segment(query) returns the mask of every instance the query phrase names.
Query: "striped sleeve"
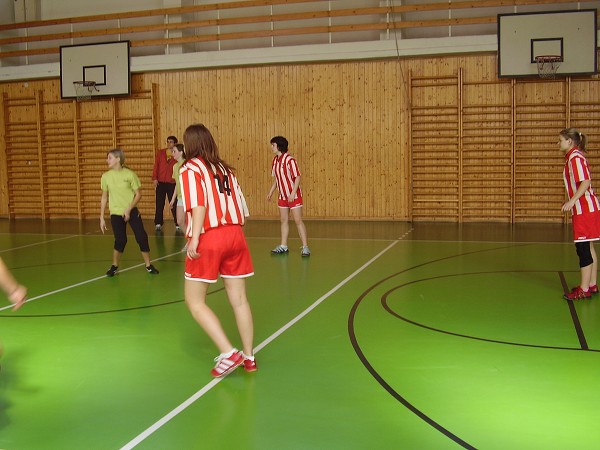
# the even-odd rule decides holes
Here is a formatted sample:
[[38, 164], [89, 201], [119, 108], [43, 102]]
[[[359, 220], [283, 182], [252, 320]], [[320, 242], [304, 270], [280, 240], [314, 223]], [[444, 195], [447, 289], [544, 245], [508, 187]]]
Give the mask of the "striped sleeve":
[[184, 208], [188, 215], [188, 236], [191, 236], [191, 209], [200, 206], [205, 206], [206, 212], [203, 227], [203, 232], [219, 226], [239, 224], [243, 226], [247, 212], [247, 206], [242, 192], [236, 177], [222, 166], [207, 165], [204, 161], [194, 158], [184, 164], [180, 173], [180, 178]]

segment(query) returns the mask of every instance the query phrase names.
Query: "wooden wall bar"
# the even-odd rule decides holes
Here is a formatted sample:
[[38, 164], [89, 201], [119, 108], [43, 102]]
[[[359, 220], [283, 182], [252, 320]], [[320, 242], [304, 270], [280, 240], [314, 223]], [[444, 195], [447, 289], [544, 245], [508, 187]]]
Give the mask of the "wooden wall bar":
[[169, 134], [181, 138], [187, 124], [203, 122], [212, 130], [225, 158], [236, 167], [254, 218], [277, 218], [277, 208], [264, 198], [272, 181], [269, 168], [272, 156], [268, 140], [275, 135], [286, 135], [302, 169], [306, 217], [326, 219], [482, 221], [519, 222], [525, 221], [560, 222], [566, 219], [559, 209], [564, 199], [562, 157], [557, 145], [557, 133], [567, 125], [579, 127], [589, 135], [592, 170], [600, 160], [595, 155], [600, 148], [600, 88], [597, 77], [550, 80], [497, 80], [495, 54], [412, 59], [267, 66], [146, 73], [132, 76], [132, 97], [82, 102], [61, 101], [58, 79], [0, 84], [2, 102], [0, 186], [0, 217], [86, 218], [98, 216], [101, 173], [106, 169], [105, 154], [113, 146], [121, 146], [126, 152], [129, 165], [143, 180], [142, 212], [147, 218], [154, 213], [151, 173], [155, 149], [163, 146]]

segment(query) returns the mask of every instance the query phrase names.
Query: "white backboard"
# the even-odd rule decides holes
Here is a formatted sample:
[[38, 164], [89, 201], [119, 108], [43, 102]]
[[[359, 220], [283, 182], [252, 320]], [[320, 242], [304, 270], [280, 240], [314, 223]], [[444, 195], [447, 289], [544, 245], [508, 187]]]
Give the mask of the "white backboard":
[[97, 90], [93, 92], [93, 97], [108, 97], [130, 95], [131, 83], [130, 66], [129, 41], [120, 41], [84, 45], [60, 46], [61, 99], [76, 98], [76, 92], [73, 83], [77, 81], [95, 82]]
[[596, 45], [597, 41], [596, 31], [597, 9], [587, 9], [536, 13], [498, 14], [498, 77], [509, 77], [538, 76], [535, 56], [552, 55], [560, 56], [562, 59], [556, 76], [588, 75], [597, 73]]

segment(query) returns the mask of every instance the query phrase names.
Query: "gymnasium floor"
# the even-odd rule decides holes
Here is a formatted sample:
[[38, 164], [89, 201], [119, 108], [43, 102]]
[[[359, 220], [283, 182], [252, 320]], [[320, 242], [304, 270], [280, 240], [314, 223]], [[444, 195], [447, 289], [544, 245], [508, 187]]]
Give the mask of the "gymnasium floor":
[[[252, 221], [245, 227], [257, 274], [247, 282], [255, 319], [258, 372], [251, 375], [240, 370], [217, 382], [209, 376], [216, 350], [190, 316], [183, 301], [183, 237], [174, 236], [172, 224], [167, 224], [163, 235], [155, 236], [151, 222], [146, 223], [158, 276], [147, 275], [132, 235], [117, 277], [105, 278], [112, 249], [112, 236], [99, 234], [97, 221], [0, 221], [0, 255], [30, 292], [30, 300], [20, 311], [0, 310], [0, 337], [5, 347], [0, 376], [0, 448], [7, 450], [67, 449], [460, 449], [600, 449], [600, 298], [573, 303], [562, 300], [562, 291], [578, 282], [578, 265], [568, 227], [558, 225], [444, 224], [306, 222], [313, 256], [302, 259], [295, 238], [289, 255], [271, 256], [268, 251], [278, 243], [278, 222]], [[210, 302], [235, 341], [239, 343], [221, 282], [210, 289]]]

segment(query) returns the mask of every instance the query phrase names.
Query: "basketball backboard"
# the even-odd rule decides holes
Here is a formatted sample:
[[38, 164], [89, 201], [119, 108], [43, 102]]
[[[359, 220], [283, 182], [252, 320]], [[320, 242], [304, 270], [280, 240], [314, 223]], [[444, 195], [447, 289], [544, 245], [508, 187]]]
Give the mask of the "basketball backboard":
[[60, 66], [61, 98], [68, 99], [77, 97], [73, 83], [78, 81], [87, 82], [94, 81], [97, 89], [94, 93], [94, 97], [108, 97], [130, 95], [130, 87], [131, 83], [130, 68], [129, 41], [112, 42], [67, 46], [60, 46]]
[[538, 76], [538, 71], [536, 61], [536, 56], [553, 55], [560, 56], [562, 60], [556, 76], [588, 75], [597, 73], [596, 37], [596, 9], [556, 11], [551, 12], [503, 14], [498, 15], [498, 77], [513, 77]]

